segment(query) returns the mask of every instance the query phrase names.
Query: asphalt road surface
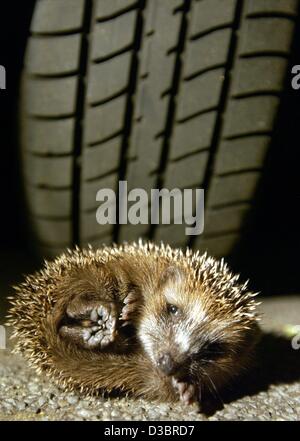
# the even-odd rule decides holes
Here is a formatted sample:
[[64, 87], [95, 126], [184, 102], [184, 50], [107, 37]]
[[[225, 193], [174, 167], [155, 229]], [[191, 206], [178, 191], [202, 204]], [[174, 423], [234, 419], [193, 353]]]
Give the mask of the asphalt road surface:
[[209, 415], [200, 414], [196, 405], [188, 406], [181, 404], [160, 404], [129, 398], [95, 398], [89, 399], [76, 394], [65, 393], [31, 370], [21, 358], [12, 355], [10, 349], [0, 351], [0, 420], [190, 420], [300, 420], [300, 350], [297, 343], [300, 339], [294, 338], [295, 345], [293, 350], [292, 341], [300, 321], [300, 296], [282, 296], [264, 300], [261, 307], [264, 314], [262, 324], [264, 335], [259, 348], [257, 368], [223, 399], [224, 404], [220, 403]]

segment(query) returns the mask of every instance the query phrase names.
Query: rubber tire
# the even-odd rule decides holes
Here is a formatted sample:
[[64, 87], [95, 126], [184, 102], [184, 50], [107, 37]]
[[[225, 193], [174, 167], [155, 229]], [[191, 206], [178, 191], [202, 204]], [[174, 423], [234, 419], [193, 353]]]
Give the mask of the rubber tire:
[[[166, 0], [162, 1], [106, 0], [38, 0], [32, 20], [21, 85], [21, 143], [23, 178], [29, 218], [34, 237], [44, 256], [53, 256], [66, 246], [106, 243], [148, 237], [182, 247], [189, 244], [218, 256], [229, 254], [241, 237], [246, 220], [251, 211], [274, 130], [274, 126], [287, 69], [298, 8], [298, 0]], [[205, 188], [205, 230], [203, 235], [192, 238], [184, 235], [184, 225], [156, 226], [143, 225], [101, 226], [97, 224], [95, 214], [97, 208], [96, 193], [101, 187], [117, 189], [118, 180], [128, 180], [129, 188]]]

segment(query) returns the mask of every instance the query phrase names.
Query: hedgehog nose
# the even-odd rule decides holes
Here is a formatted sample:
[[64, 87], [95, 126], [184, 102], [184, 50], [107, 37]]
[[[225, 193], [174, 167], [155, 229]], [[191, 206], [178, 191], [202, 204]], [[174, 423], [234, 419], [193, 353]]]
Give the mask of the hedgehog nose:
[[169, 353], [166, 353], [159, 357], [158, 362], [158, 366], [159, 368], [164, 374], [169, 375], [173, 374], [176, 370], [176, 365], [174, 361]]

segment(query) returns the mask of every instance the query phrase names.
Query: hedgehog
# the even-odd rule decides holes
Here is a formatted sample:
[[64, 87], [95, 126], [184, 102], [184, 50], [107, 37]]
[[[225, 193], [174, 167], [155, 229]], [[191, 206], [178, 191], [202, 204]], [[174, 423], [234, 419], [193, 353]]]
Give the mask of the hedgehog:
[[6, 323], [13, 328], [12, 338], [16, 340], [14, 352], [22, 354], [39, 373], [44, 373], [67, 391], [77, 390], [83, 394], [90, 395], [119, 393], [161, 402], [174, 402], [179, 400], [187, 404], [197, 402], [201, 406], [212, 396], [221, 393], [235, 378], [241, 376], [251, 363], [259, 335], [256, 294], [248, 289], [248, 283], [239, 283], [239, 276], [232, 273], [225, 262], [191, 250], [173, 249], [168, 245], [140, 241], [136, 243], [91, 248], [68, 250], [51, 262], [45, 261], [44, 267], [40, 271], [26, 277], [23, 283], [15, 287], [15, 295], [9, 298], [11, 305]]

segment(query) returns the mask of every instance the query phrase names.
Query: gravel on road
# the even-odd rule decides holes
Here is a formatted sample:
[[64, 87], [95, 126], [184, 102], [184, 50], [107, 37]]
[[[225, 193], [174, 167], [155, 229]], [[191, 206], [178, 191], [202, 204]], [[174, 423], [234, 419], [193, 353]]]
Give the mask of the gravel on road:
[[264, 300], [262, 306], [264, 336], [260, 345], [257, 368], [240, 386], [227, 397], [223, 408], [208, 416], [199, 413], [196, 405], [188, 406], [181, 404], [159, 404], [140, 399], [124, 398], [87, 398], [75, 393], [65, 393], [52, 384], [45, 378], [36, 374], [22, 358], [11, 354], [10, 348], [0, 351], [0, 420], [103, 420], [107, 421], [122, 420], [184, 420], [188, 421], [205, 420], [300, 420], [300, 350], [292, 347], [293, 330], [300, 324], [300, 296], [283, 296]]

